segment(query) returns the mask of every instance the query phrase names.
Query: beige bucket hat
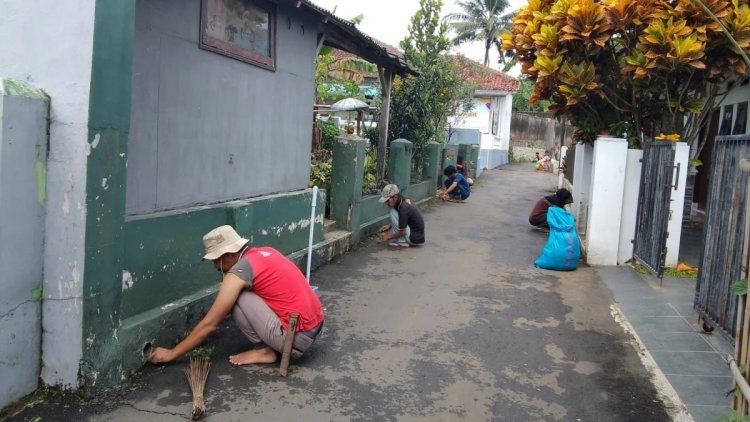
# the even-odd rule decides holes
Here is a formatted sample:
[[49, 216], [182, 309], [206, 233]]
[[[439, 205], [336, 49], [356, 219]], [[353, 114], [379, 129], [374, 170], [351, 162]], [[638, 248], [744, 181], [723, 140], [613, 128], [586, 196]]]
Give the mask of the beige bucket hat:
[[381, 197], [378, 201], [381, 203], [385, 203], [388, 199], [398, 194], [399, 194], [399, 190], [396, 184], [388, 184], [382, 189], [381, 193]]
[[205, 249], [205, 254], [202, 259], [209, 260], [214, 260], [227, 253], [232, 253], [237, 252], [249, 242], [247, 239], [240, 237], [231, 225], [223, 225], [212, 230], [203, 237], [203, 242]]

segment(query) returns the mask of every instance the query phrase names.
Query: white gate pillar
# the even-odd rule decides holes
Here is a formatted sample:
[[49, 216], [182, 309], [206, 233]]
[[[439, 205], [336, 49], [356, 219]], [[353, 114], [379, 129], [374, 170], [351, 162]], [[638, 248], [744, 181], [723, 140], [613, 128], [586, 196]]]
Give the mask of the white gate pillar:
[[618, 256], [623, 196], [626, 168], [626, 161], [628, 145], [625, 139], [601, 137], [595, 141], [594, 145], [587, 230], [586, 231], [586, 250], [587, 262], [591, 265], [616, 265]]

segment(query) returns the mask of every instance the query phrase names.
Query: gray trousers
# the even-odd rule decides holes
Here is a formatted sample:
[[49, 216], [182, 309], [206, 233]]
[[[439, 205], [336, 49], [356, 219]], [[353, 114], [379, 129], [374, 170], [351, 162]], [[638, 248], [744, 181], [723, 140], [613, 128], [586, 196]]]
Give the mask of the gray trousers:
[[[265, 344], [280, 353], [282, 352], [285, 332], [282, 327], [280, 319], [270, 307], [257, 295], [249, 291], [243, 291], [238, 298], [232, 311], [233, 319], [245, 336], [257, 347]], [[294, 339], [292, 357], [297, 358], [309, 348], [322, 331], [322, 322], [317, 328], [307, 331], [297, 332]]]

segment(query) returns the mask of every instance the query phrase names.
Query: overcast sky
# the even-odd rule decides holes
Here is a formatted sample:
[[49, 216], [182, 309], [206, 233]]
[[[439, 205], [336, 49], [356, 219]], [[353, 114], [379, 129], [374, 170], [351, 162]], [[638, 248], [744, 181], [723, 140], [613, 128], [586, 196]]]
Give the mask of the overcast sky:
[[[419, 8], [419, 0], [311, 0], [316, 4], [330, 11], [335, 9], [335, 14], [341, 18], [350, 19], [360, 14], [364, 15], [364, 21], [357, 27], [363, 32], [386, 43], [397, 46], [401, 40], [407, 36], [410, 19]], [[457, 51], [481, 63], [484, 58], [484, 48], [482, 43], [464, 44]], [[455, 0], [444, 0], [443, 15], [462, 11]], [[505, 12], [513, 11], [526, 4], [528, 0], [509, 0], [510, 6]], [[498, 69], [497, 60], [498, 56], [494, 48], [490, 50], [490, 66]]]

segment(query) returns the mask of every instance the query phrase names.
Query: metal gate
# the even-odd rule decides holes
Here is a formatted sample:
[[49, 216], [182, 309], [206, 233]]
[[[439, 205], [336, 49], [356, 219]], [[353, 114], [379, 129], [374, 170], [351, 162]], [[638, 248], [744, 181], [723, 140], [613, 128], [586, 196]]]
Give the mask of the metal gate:
[[[674, 166], [675, 150], [675, 143], [666, 141], [646, 143], [643, 154], [635, 238], [633, 256], [640, 263], [645, 266], [660, 278], [663, 276], [666, 253], [667, 230], [670, 217], [670, 207], [671, 189], [678, 189], [673, 180], [679, 180], [679, 164]], [[674, 177], [676, 167], [677, 177]]]
[[748, 175], [740, 170], [739, 165], [741, 159], [750, 157], [750, 137], [746, 135], [716, 137], [712, 158], [708, 203], [704, 231], [704, 238], [694, 304], [695, 308], [707, 323], [720, 326], [731, 335], [735, 334], [737, 303], [738, 296], [731, 291], [731, 285], [741, 278], [743, 254], [745, 243], [745, 203], [747, 192]]

